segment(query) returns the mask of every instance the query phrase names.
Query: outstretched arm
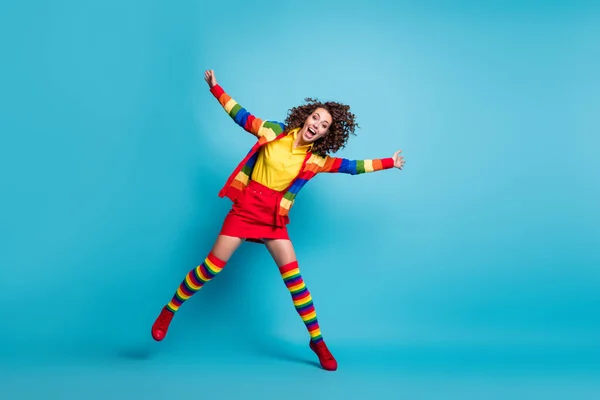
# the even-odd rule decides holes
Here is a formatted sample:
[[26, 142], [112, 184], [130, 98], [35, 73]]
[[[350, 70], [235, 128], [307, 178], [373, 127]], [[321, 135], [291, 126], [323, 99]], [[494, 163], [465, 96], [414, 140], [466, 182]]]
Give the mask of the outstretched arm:
[[343, 158], [333, 157], [326, 157], [326, 160], [319, 172], [338, 173], [344, 173], [354, 175], [394, 168], [402, 169], [405, 163], [403, 156], [400, 156], [401, 150], [398, 150], [391, 158], [359, 160], [351, 160]]
[[217, 82], [216, 77], [213, 70], [207, 70], [205, 73], [205, 79], [209, 86], [211, 92], [232, 119], [241, 127], [258, 138], [263, 137], [270, 140], [284, 131], [285, 127], [283, 123], [272, 121], [267, 121], [256, 117], [250, 113], [226, 93], [223, 89]]

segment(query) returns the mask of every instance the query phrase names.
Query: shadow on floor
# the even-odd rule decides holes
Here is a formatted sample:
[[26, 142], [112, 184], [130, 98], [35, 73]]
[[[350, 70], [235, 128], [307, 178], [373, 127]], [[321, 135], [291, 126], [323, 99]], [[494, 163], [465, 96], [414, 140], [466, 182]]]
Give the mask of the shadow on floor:
[[138, 347], [133, 347], [121, 349], [117, 351], [117, 357], [120, 358], [139, 361], [147, 360], [151, 359], [152, 355], [157, 352], [148, 347], [144, 347], [140, 346]]
[[[316, 355], [310, 350], [307, 343], [305, 351], [303, 351], [297, 346], [288, 344], [275, 338], [259, 339], [255, 338], [251, 338], [243, 342], [238, 343], [239, 354], [242, 359], [250, 357], [255, 358], [270, 359], [292, 363], [309, 365], [313, 367], [321, 368]], [[122, 359], [137, 361], [145, 361], [151, 359], [160, 352], [159, 348], [153, 343], [144, 345], [135, 345], [125, 346], [116, 350], [116, 357]], [[234, 345], [224, 350], [228, 355], [235, 354]], [[208, 352], [212, 355], [218, 355], [218, 350], [214, 347]]]
[[292, 346], [276, 338], [259, 338], [261, 339], [255, 338], [246, 342], [245, 350], [249, 353], [254, 356], [267, 358], [294, 363], [304, 364], [320, 368], [322, 367], [317, 360], [317, 356], [309, 349], [307, 341], [306, 349], [304, 353], [299, 355], [299, 350], [297, 346]]

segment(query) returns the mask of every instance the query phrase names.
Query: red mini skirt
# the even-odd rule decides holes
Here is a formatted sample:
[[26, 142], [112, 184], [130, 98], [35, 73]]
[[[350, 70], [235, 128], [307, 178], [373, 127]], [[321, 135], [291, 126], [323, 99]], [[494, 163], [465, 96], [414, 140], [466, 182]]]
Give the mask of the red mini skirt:
[[224, 220], [220, 234], [223, 235], [243, 238], [250, 242], [264, 243], [264, 239], [289, 239], [286, 223], [278, 214], [279, 205], [284, 193], [269, 188], [261, 184], [251, 180], [248, 185], [238, 197]]

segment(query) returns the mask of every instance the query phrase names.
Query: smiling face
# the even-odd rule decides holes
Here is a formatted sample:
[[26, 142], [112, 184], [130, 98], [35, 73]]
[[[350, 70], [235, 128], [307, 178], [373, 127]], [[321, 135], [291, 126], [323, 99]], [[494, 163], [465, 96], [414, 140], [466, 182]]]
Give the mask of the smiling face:
[[300, 139], [305, 144], [309, 144], [314, 142], [328, 133], [332, 120], [332, 116], [326, 109], [319, 107], [312, 112], [306, 119], [302, 128], [299, 132]]

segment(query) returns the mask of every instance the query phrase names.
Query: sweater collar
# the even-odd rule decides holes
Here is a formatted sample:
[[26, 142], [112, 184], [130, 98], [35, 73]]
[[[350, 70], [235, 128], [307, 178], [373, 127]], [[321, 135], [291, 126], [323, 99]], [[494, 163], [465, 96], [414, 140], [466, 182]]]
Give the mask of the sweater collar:
[[[300, 128], [295, 128], [291, 130], [290, 131], [288, 134], [293, 136], [293, 137], [294, 143], [297, 138], [298, 133], [300, 130]], [[297, 149], [305, 149], [308, 151], [312, 150], [314, 143], [309, 143], [311, 144], [300, 146], [298, 146]]]

